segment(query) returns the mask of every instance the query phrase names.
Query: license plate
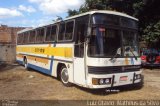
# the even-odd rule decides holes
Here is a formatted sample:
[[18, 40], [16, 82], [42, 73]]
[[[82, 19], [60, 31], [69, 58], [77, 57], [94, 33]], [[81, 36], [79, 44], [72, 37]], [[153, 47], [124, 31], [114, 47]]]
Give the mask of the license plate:
[[128, 77], [126, 76], [122, 76], [121, 78], [120, 76], [120, 81], [127, 81], [128, 79]]

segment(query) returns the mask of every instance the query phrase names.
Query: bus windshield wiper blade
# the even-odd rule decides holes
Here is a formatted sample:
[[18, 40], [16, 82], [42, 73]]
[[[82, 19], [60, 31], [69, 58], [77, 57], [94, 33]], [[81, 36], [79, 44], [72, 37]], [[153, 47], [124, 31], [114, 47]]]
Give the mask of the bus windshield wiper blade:
[[126, 51], [130, 51], [134, 57], [136, 61], [137, 59], [137, 58], [130, 47], [126, 48]]
[[119, 55], [120, 57], [121, 53], [121, 48], [118, 48], [115, 55], [110, 59], [108, 60], [112, 61]]

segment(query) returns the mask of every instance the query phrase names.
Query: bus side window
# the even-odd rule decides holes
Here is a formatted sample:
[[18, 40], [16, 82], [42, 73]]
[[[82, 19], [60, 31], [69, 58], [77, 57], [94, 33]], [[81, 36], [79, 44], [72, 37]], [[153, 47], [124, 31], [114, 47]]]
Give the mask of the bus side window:
[[40, 43], [44, 41], [44, 28], [39, 28], [41, 29], [37, 29], [37, 30], [36, 43]]
[[29, 32], [25, 32], [24, 35], [23, 43], [26, 44], [28, 43]]
[[35, 42], [36, 32], [35, 30], [31, 31], [30, 32], [29, 39], [29, 43], [34, 43]]
[[66, 25], [65, 40], [72, 40], [73, 34], [74, 21], [70, 21], [72, 22], [67, 22]]
[[76, 38], [75, 43], [75, 48], [74, 53], [75, 57], [83, 57], [84, 55], [84, 47], [85, 37], [87, 33], [88, 23], [89, 17], [88, 16], [84, 16], [84, 17], [77, 19], [76, 22], [75, 27], [76, 25], [75, 36], [75, 40]]
[[64, 37], [65, 29], [65, 23], [61, 23], [59, 26], [59, 32], [58, 37], [58, 41], [61, 41], [65, 39]]
[[51, 26], [48, 26], [46, 29], [46, 34], [45, 41], [50, 41], [51, 31]]
[[17, 44], [22, 44], [23, 38], [23, 33], [19, 34], [18, 35]]
[[48, 26], [47, 28], [45, 41], [56, 41], [56, 37], [57, 31], [56, 33], [57, 29], [57, 26], [55, 25], [53, 26]]
[[57, 26], [52, 26], [51, 33], [51, 39], [52, 41], [56, 41], [57, 30]]

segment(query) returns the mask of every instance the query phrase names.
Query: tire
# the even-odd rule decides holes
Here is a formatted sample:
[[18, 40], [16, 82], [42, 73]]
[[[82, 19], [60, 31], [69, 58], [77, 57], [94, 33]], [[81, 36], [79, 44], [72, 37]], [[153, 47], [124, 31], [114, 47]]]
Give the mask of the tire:
[[72, 85], [69, 81], [68, 69], [64, 66], [62, 66], [60, 70], [60, 79], [64, 86], [69, 87]]
[[27, 59], [28, 58], [24, 58], [24, 68], [27, 70], [29, 70]]

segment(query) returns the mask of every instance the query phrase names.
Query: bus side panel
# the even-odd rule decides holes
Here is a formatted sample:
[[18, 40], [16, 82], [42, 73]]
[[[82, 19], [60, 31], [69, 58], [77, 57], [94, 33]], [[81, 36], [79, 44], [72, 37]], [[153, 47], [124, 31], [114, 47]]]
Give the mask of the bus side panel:
[[[31, 68], [35, 69], [36, 70], [46, 74], [51, 75], [52, 71], [50, 66], [52, 66], [49, 64], [53, 64], [53, 59], [50, 58], [50, 56], [42, 54], [38, 54], [34, 53], [33, 49], [32, 51], [30, 51], [30, 47], [38, 47], [36, 48], [41, 47], [48, 47], [48, 44], [44, 44], [46, 45], [18, 45], [17, 48], [17, 52], [16, 61], [21, 64], [23, 64], [24, 59], [24, 55], [26, 58], [28, 63], [28, 67]], [[20, 47], [21, 49], [18, 48]]]
[[42, 67], [37, 66], [29, 63], [28, 66], [29, 67], [36, 70], [46, 74], [51, 75], [51, 70], [46, 69]]
[[[68, 49], [64, 51], [65, 56], [61, 56], [55, 55], [54, 56], [53, 60], [54, 58], [54, 63], [52, 67], [53, 67], [52, 70], [52, 76], [57, 77], [57, 71], [60, 71], [60, 68], [59, 70], [57, 69], [59, 64], [62, 64], [66, 66], [68, 70], [69, 78], [69, 82], [74, 83], [73, 78], [73, 44], [56, 44], [55, 47], [60, 48], [72, 48], [70, 49], [72, 50]], [[62, 53], [63, 52], [59, 53], [62, 54]]]
[[53, 65], [53, 59], [48, 59], [50, 58], [46, 59], [42, 57], [35, 57], [31, 56], [33, 57], [27, 56], [28, 63], [28, 67], [29, 67], [36, 70], [46, 74], [51, 75], [51, 71], [52, 72], [50, 65], [51, 66], [52, 63]]
[[[46, 74], [51, 75], [51, 74], [53, 70], [52, 69], [53, 63], [53, 59], [45, 59], [41, 57], [39, 57], [29, 56], [25, 55], [27, 59], [28, 65], [28, 67], [36, 70]], [[24, 55], [17, 55], [16, 60], [19, 64], [23, 64], [23, 59]], [[41, 61], [38, 61], [39, 60]], [[43, 61], [44, 60], [46, 61]], [[46, 62], [48, 63], [45, 63]]]
[[16, 55], [16, 60], [19, 64], [23, 64], [23, 55], [17, 54]]

